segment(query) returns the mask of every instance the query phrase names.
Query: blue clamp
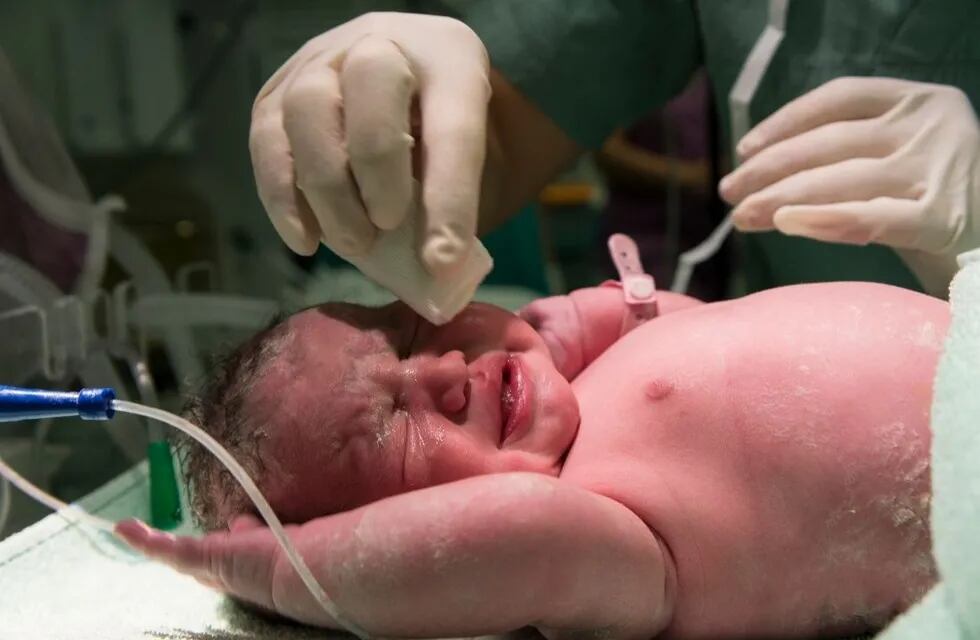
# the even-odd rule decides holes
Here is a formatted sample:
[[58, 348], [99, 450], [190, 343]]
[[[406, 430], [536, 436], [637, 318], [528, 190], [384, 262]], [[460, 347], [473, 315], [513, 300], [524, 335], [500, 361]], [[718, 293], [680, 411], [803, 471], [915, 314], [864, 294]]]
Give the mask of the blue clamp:
[[79, 417], [85, 420], [107, 420], [114, 415], [112, 404], [116, 394], [112, 388], [86, 388], [76, 392], [51, 391], [38, 389], [29, 389], [0, 385], [0, 422], [27, 420], [55, 417]]

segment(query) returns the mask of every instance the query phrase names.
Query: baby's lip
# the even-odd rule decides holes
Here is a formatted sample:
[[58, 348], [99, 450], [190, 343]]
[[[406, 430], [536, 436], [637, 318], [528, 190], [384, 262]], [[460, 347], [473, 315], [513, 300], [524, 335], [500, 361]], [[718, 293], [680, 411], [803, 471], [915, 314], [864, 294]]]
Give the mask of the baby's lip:
[[521, 437], [526, 431], [530, 423], [533, 395], [533, 383], [524, 363], [518, 354], [510, 354], [501, 367], [501, 391], [500, 395], [501, 417], [501, 426], [500, 447], [515, 438]]
[[[476, 415], [482, 415], [481, 421], [485, 420], [489, 428], [487, 436], [499, 445], [502, 440], [503, 420], [501, 399], [503, 391], [502, 383], [503, 373], [509, 354], [503, 350], [486, 354], [471, 366], [470, 384], [471, 404], [481, 412]], [[479, 398], [479, 402], [473, 403], [474, 398]]]

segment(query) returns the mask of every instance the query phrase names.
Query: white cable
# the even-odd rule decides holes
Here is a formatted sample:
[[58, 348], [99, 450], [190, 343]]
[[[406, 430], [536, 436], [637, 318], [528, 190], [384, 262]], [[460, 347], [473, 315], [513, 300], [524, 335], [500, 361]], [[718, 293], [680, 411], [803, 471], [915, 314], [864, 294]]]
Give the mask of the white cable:
[[78, 506], [65, 503], [43, 491], [21, 475], [0, 458], [0, 475], [27, 495], [42, 504], [63, 516], [72, 515], [67, 519], [75, 518], [98, 529], [111, 533], [115, 526], [105, 519], [94, 516], [86, 512]]
[[[751, 102], [771, 61], [784, 37], [788, 0], [769, 0], [767, 23], [765, 28], [750, 52], [729, 93], [730, 122], [732, 159], [737, 164], [738, 155], [735, 149], [739, 140], [748, 132], [751, 120], [750, 113]], [[695, 266], [709, 259], [718, 251], [733, 228], [730, 213], [703, 242], [680, 256], [670, 291], [685, 293]]]
[[241, 466], [222, 445], [201, 429], [184, 419], [165, 411], [122, 400], [113, 400], [112, 407], [117, 411], [138, 415], [166, 423], [192, 437], [217, 457], [242, 487], [266, 522], [294, 568], [306, 587], [321, 606], [340, 626], [361, 638], [367, 638], [368, 634], [344, 617], [319, 584], [285, 533], [280, 521], [256, 485]]
[[5, 478], [0, 478], [0, 538], [3, 538], [3, 533], [7, 525], [11, 510], [12, 494], [11, 496], [10, 482]]
[[686, 293], [695, 266], [711, 258], [721, 247], [733, 228], [732, 220], [730, 213], [711, 233], [708, 237], [695, 247], [684, 252], [679, 258], [671, 288], [673, 292]]

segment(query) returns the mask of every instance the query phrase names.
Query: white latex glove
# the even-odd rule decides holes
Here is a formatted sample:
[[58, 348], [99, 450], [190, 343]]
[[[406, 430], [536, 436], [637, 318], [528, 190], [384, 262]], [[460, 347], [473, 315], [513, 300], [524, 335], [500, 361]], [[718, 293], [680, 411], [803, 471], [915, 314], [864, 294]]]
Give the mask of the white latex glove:
[[967, 97], [954, 87], [884, 78], [837, 78], [789, 103], [754, 128], [739, 142], [737, 151], [745, 163], [720, 182], [721, 197], [735, 206], [733, 217], [736, 227], [744, 231], [771, 230], [827, 241], [856, 244], [879, 243], [895, 247], [928, 288], [944, 288], [955, 269], [955, 254], [980, 245], [980, 136], [976, 115]]
[[[419, 163], [422, 208], [426, 217], [420, 257], [435, 276], [450, 270], [465, 258], [475, 236], [479, 190], [485, 154], [487, 107], [490, 94], [488, 57], [480, 39], [464, 23], [443, 17], [393, 13], [368, 13], [310, 40], [279, 69], [260, 91], [253, 106], [250, 147], [259, 196], [280, 236], [295, 253], [311, 255], [321, 241], [343, 257], [362, 255], [370, 249], [379, 230], [396, 228], [414, 207], [413, 160]], [[422, 149], [414, 149], [413, 124], [421, 127]]]

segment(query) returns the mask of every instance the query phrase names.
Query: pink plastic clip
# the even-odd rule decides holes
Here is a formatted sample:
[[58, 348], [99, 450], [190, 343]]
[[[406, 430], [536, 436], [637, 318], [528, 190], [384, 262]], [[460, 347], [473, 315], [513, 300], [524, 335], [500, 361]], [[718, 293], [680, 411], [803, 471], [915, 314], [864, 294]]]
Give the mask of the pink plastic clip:
[[652, 276], [644, 272], [636, 243], [626, 234], [614, 234], [607, 240], [612, 260], [617, 269], [628, 312], [624, 318], [621, 331], [624, 335], [641, 324], [658, 315], [655, 281]]

